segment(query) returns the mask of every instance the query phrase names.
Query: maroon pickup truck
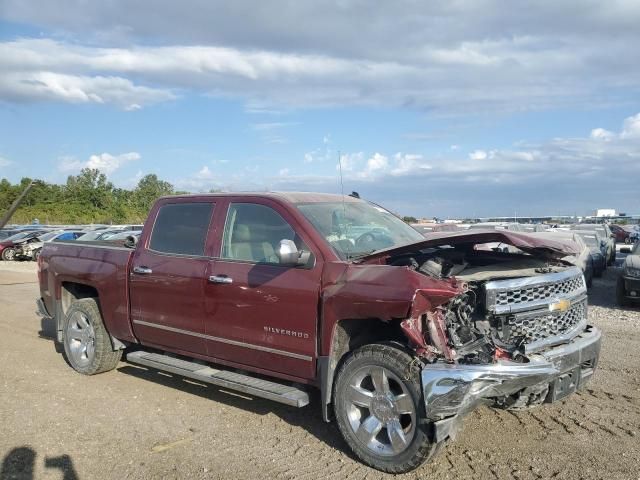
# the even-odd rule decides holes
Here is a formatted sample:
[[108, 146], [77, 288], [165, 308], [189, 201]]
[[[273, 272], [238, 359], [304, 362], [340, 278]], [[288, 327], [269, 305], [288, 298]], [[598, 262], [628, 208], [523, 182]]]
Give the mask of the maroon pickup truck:
[[[564, 244], [509, 231], [445, 232], [429, 240], [380, 206], [349, 196], [301, 193], [269, 193], [261, 194], [219, 194], [165, 197], [154, 204], [138, 242], [132, 236], [125, 246], [106, 242], [48, 242], [39, 257], [40, 313], [55, 319], [58, 339], [72, 368], [89, 375], [115, 369], [124, 352], [128, 361], [299, 407], [307, 405], [311, 391], [318, 390], [324, 420], [335, 420], [348, 445], [364, 463], [387, 472], [406, 472], [428, 460], [446, 440], [454, 437], [465, 415], [482, 402], [501, 408], [520, 409], [558, 400], [583, 387], [596, 368], [600, 349], [600, 331], [587, 323], [587, 294], [582, 272], [570, 262], [575, 253]], [[515, 246], [508, 252], [491, 250], [495, 241]]]

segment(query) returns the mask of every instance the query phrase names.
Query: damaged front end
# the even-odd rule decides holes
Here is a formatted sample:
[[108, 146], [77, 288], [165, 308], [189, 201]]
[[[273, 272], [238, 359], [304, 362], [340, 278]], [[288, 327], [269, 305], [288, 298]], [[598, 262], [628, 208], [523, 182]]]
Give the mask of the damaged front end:
[[427, 417], [433, 422], [436, 441], [454, 435], [462, 417], [480, 403], [486, 402], [499, 407], [517, 409], [557, 400], [581, 388], [592, 375], [597, 364], [600, 350], [600, 330], [587, 325], [587, 293], [582, 271], [559, 260], [535, 255], [485, 251], [465, 245], [440, 249], [424, 249], [419, 252], [407, 252], [388, 259], [390, 264], [407, 266], [424, 275], [455, 283], [460, 293], [434, 308], [430, 303], [428, 291], [416, 290], [409, 317], [401, 322], [401, 328], [415, 352], [424, 361], [421, 374]]

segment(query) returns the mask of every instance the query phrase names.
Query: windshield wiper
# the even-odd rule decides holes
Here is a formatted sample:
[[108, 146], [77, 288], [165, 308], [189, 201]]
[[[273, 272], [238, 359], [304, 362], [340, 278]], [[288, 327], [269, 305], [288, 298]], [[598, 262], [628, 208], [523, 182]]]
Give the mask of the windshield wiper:
[[378, 251], [378, 249], [374, 249], [372, 250], [367, 252], [363, 252], [356, 254], [347, 254], [346, 257], [347, 260], [357, 260], [365, 257], [377, 251]]

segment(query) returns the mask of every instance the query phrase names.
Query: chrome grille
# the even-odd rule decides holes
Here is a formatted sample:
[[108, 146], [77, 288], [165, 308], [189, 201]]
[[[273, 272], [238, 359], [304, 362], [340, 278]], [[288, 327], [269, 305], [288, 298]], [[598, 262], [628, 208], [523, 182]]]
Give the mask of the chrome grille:
[[507, 323], [510, 338], [506, 340], [513, 344], [516, 341], [527, 344], [564, 334], [577, 327], [587, 316], [587, 305], [586, 300], [572, 306], [565, 312], [561, 314], [556, 314], [548, 313], [538, 316], [517, 316], [508, 318]]
[[496, 292], [496, 298], [495, 305], [508, 305], [525, 303], [552, 298], [565, 297], [584, 288], [583, 276], [581, 275], [556, 283], [545, 284], [516, 289]]
[[[563, 271], [543, 274], [537, 276], [487, 282], [485, 286], [486, 300], [486, 308], [498, 336], [506, 343], [524, 345], [527, 352], [533, 352], [548, 345], [570, 340], [578, 333], [581, 325], [586, 325], [587, 313], [586, 287], [582, 271], [576, 266]], [[559, 311], [567, 306], [567, 310]]]

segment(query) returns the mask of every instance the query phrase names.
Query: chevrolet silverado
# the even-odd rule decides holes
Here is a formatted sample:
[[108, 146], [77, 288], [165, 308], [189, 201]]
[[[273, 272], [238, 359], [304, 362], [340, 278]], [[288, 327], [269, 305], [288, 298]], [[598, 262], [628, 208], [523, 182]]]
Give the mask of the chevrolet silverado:
[[[323, 419], [335, 421], [347, 444], [364, 463], [385, 472], [411, 471], [433, 456], [444, 442], [454, 438], [465, 415], [481, 403], [499, 408], [523, 409], [558, 400], [583, 387], [596, 369], [600, 348], [600, 330], [587, 324], [587, 293], [582, 271], [565, 258], [580, 254], [565, 244], [506, 230], [446, 232], [428, 240], [385, 209], [352, 196], [303, 193], [175, 195], [157, 200], [139, 237], [118, 244], [106, 241], [46, 242], [38, 261], [41, 314], [52, 318], [69, 365], [82, 374], [91, 375], [114, 369], [124, 354], [127, 361], [298, 407], [308, 405], [310, 393], [318, 390]], [[485, 248], [496, 241], [516, 247], [507, 252]]]

